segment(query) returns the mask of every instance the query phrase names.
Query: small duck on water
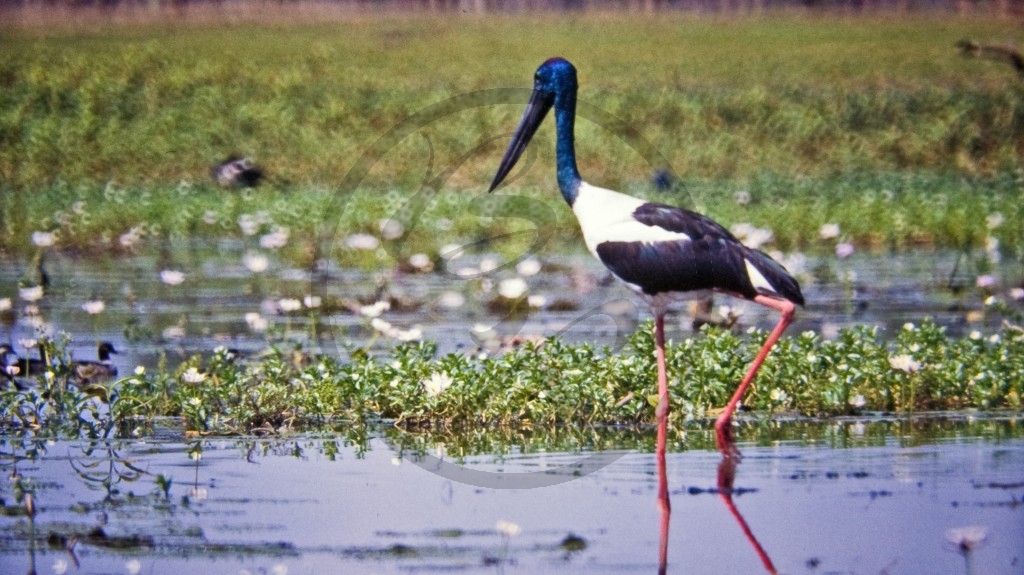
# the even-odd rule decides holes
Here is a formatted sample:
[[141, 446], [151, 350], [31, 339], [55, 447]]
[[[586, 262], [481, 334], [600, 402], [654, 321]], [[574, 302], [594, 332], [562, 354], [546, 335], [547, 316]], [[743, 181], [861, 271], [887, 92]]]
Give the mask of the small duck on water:
[[0, 345], [0, 364], [6, 375], [22, 377], [41, 375], [47, 370], [48, 366], [47, 362], [42, 359], [36, 358], [23, 358], [19, 356], [9, 344], [4, 343]]
[[119, 353], [110, 342], [101, 342], [97, 349], [98, 361], [74, 361], [70, 364], [73, 384], [81, 386], [99, 382], [115, 378], [118, 373], [117, 367], [112, 363], [110, 355]]

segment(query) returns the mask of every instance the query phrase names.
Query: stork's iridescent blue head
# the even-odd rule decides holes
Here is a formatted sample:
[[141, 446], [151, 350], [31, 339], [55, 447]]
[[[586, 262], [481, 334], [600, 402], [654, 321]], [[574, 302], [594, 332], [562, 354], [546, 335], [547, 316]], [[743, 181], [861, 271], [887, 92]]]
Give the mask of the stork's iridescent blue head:
[[578, 85], [575, 67], [565, 59], [556, 57], [546, 61], [536, 70], [532, 95], [490, 186], [489, 192], [497, 188], [515, 165], [549, 111], [552, 107], [556, 108], [556, 114], [558, 146], [557, 152], [559, 185], [565, 198], [571, 203], [579, 180], [579, 175], [576, 167], [573, 140], [573, 123]]

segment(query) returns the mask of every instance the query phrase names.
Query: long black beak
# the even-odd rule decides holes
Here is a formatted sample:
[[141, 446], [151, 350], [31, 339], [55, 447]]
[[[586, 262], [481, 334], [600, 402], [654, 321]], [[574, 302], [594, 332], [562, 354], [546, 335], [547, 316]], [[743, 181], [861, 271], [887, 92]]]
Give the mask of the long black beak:
[[554, 103], [554, 92], [538, 89], [534, 89], [530, 99], [488, 191], [493, 192], [502, 182], [515, 165]]

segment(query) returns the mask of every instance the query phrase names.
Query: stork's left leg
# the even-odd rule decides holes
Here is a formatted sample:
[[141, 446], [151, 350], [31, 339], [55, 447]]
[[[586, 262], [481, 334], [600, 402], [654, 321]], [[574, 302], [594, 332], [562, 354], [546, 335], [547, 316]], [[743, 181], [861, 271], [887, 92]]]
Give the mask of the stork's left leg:
[[660, 527], [659, 574], [666, 574], [667, 566], [668, 536], [671, 507], [667, 483], [666, 457], [669, 402], [666, 359], [665, 355], [664, 320], [664, 312], [655, 312], [655, 337], [658, 372], [658, 390], [659, 396], [656, 414], [658, 424], [657, 433], [656, 456], [658, 472], [658, 504], [661, 516]]
[[782, 314], [779, 321], [768, 337], [736, 391], [715, 423], [717, 448], [726, 456], [738, 455], [732, 434], [731, 425], [731, 418], [741, 400], [759, 368], [774, 345], [791, 322], [795, 311], [795, 304], [787, 300], [758, 295], [753, 301], [777, 310]]

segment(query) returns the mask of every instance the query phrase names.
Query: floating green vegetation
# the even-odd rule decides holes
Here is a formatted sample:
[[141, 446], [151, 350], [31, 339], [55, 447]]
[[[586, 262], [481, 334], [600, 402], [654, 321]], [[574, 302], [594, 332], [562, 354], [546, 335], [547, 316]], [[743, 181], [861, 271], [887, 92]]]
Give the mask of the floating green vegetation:
[[[9, 431], [23, 428], [60, 436], [110, 437], [146, 434], [169, 415], [190, 434], [251, 434], [317, 430], [384, 420], [406, 429], [448, 429], [547, 426], [628, 425], [652, 423], [655, 388], [654, 342], [648, 322], [620, 352], [586, 345], [567, 345], [554, 338], [537, 345], [527, 344], [497, 356], [454, 354], [437, 357], [433, 343], [401, 344], [386, 359], [355, 352], [347, 362], [324, 356], [297, 363], [292, 352], [277, 352], [257, 363], [240, 363], [227, 350], [219, 350], [205, 366], [197, 358], [173, 369], [136, 373], [109, 385], [65, 386], [69, 371], [62, 360], [27, 389], [0, 392], [0, 412]], [[941, 327], [927, 323], [906, 326], [892, 342], [883, 342], [872, 328], [849, 329], [826, 341], [811, 331], [782, 339], [760, 372], [744, 406], [759, 419], [791, 415], [826, 416], [872, 412], [914, 413], [923, 411], [1020, 409], [1024, 383], [1024, 332], [1009, 324], [1000, 334], [949, 338]], [[701, 335], [668, 345], [673, 424], [698, 423], [725, 403], [766, 334], [753, 329], [745, 338], [726, 330], [710, 329]], [[52, 341], [45, 343], [51, 357], [63, 357]]]

